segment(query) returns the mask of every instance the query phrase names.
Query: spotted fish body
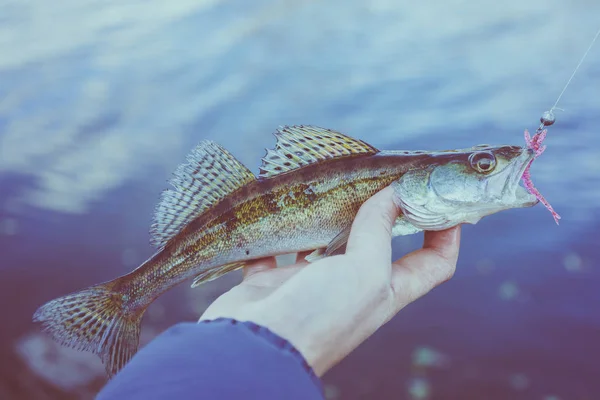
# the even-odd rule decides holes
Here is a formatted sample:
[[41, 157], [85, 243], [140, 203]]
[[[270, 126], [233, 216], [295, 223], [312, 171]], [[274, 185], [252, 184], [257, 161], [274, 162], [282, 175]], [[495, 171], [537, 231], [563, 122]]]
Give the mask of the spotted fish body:
[[[300, 170], [253, 181], [242, 187], [186, 226], [152, 261], [163, 268], [168, 287], [172, 279], [185, 280], [220, 266], [267, 256], [324, 248], [342, 231], [350, 225], [359, 208], [364, 201], [400, 177], [410, 165], [423, 158], [418, 156], [382, 155], [377, 154], [330, 160], [322, 163], [309, 165]], [[182, 264], [174, 265], [174, 259], [186, 259]], [[398, 162], [398, 157], [406, 158], [403, 163]]]
[[[195, 286], [242, 267], [246, 261], [263, 257], [316, 249], [311, 259], [329, 255], [343, 248], [352, 222], [361, 205], [374, 194], [392, 183], [405, 181], [409, 191], [413, 187], [409, 175], [441, 166], [462, 165], [472, 161], [472, 156], [492, 149], [498, 157], [510, 160], [522, 154], [523, 148], [515, 146], [492, 147], [480, 146], [469, 149], [431, 152], [380, 151], [366, 143], [331, 130], [307, 126], [281, 128], [275, 134], [277, 141], [275, 148], [267, 151], [258, 178], [217, 143], [204, 141], [188, 156], [187, 163], [179, 167], [172, 182], [174, 188], [164, 192], [155, 213], [151, 234], [158, 251], [134, 271], [117, 279], [50, 301], [37, 310], [33, 317], [60, 343], [100, 354], [110, 377], [114, 375], [137, 351], [141, 318], [148, 305], [160, 295], [181, 282], [192, 279]], [[406, 215], [399, 217], [393, 235], [416, 233], [426, 225], [427, 211], [410, 214], [412, 209], [406, 209]]]

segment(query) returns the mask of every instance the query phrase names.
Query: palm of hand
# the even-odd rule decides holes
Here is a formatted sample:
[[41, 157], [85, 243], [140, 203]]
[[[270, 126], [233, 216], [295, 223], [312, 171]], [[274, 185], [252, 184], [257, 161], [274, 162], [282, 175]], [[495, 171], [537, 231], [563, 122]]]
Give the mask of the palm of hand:
[[317, 374], [321, 375], [367, 338], [405, 306], [423, 295], [452, 276], [457, 262], [460, 237], [460, 226], [443, 231], [425, 232], [423, 248], [406, 255], [395, 262], [391, 262], [391, 229], [400, 212], [393, 203], [393, 189], [386, 188], [369, 199], [361, 208], [353, 223], [345, 254], [325, 258], [309, 264], [304, 260], [305, 254], [299, 254], [295, 265], [277, 268], [274, 256], [253, 261], [244, 268], [244, 278], [241, 283], [217, 299], [202, 315], [201, 320], [215, 319], [221, 317], [253, 322], [266, 327], [289, 341], [301, 352]]
[[221, 296], [208, 307], [202, 315], [201, 320], [214, 319], [220, 317], [236, 318], [241, 309], [252, 307], [258, 302], [265, 299], [297, 273], [308, 263], [303, 260], [304, 255], [299, 254], [297, 258], [296, 264], [278, 268], [275, 257], [270, 257], [257, 260], [250, 263], [244, 268], [243, 275], [243, 281]]

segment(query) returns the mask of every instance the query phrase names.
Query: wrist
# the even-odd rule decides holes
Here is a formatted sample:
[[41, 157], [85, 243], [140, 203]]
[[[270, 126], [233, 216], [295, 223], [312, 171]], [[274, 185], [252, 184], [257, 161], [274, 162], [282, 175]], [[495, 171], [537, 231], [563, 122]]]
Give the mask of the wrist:
[[334, 306], [324, 303], [322, 307], [307, 307], [305, 302], [292, 306], [289, 302], [274, 302], [270, 299], [255, 305], [245, 313], [244, 319], [265, 327], [274, 333], [290, 342], [302, 355], [306, 361], [312, 368], [317, 376], [322, 376], [331, 368], [345, 357], [387, 321], [388, 302], [379, 302], [375, 304], [362, 304], [366, 307], [359, 308], [354, 305], [344, 305], [339, 302]]

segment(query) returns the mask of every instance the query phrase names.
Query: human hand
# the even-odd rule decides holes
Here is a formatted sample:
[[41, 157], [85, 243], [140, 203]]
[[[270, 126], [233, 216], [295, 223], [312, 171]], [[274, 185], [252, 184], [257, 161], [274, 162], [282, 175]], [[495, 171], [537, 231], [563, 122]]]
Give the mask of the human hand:
[[391, 263], [391, 230], [399, 211], [393, 201], [393, 190], [389, 187], [376, 194], [362, 205], [353, 223], [345, 254], [332, 256], [310, 263], [304, 261], [305, 254], [299, 254], [295, 265], [278, 268], [274, 257], [257, 260], [245, 267], [243, 281], [212, 303], [199, 320], [223, 317], [252, 322], [263, 326], [289, 341], [297, 348], [319, 377], [346, 356], [403, 308], [452, 276], [455, 270], [460, 244], [460, 226], [437, 232], [425, 232], [423, 247]]

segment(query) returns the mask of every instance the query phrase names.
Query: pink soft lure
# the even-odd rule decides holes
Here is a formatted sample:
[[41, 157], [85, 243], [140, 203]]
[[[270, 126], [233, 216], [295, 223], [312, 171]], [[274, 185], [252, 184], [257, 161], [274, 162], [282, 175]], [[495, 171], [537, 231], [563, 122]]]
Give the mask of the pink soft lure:
[[562, 218], [556, 213], [552, 207], [539, 191], [535, 188], [531, 179], [530, 171], [531, 163], [543, 153], [547, 146], [541, 146], [547, 134], [547, 130], [544, 130], [538, 134], [534, 135], [532, 139], [527, 129], [524, 133], [527, 148], [535, 151], [535, 155], [526, 168], [522, 176], [524, 185], [530, 193], [534, 195], [551, 213], [556, 223], [559, 224], [558, 220]]

